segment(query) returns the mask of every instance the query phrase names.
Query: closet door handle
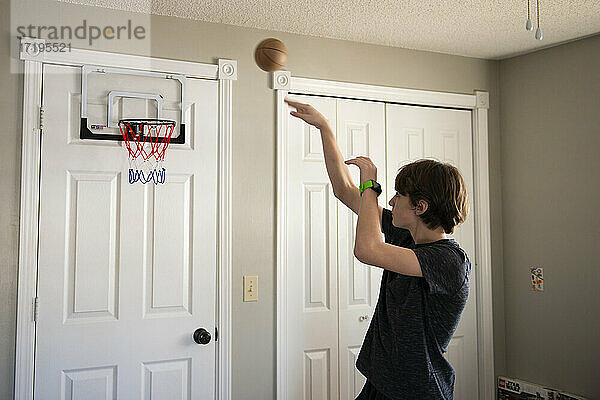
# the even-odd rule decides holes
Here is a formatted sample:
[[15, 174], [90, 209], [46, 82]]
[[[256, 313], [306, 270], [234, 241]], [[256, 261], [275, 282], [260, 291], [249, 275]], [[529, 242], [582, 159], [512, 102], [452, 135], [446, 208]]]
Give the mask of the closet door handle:
[[369, 319], [369, 316], [367, 315], [363, 316], [360, 316], [359, 319], [360, 323], [361, 322], [365, 321]]

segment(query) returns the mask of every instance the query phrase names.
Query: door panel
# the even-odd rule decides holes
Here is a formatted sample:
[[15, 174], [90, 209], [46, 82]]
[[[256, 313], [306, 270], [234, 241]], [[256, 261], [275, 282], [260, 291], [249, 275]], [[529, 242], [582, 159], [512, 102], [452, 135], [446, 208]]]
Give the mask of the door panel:
[[[287, 183], [288, 209], [292, 211], [286, 216], [288, 229], [287, 236], [287, 309], [287, 372], [288, 391], [287, 396], [288, 400], [313, 399], [338, 399], [338, 308], [337, 285], [337, 230], [336, 221], [337, 205], [325, 166], [320, 131], [298, 119], [288, 114], [288, 148], [286, 152], [288, 178]], [[302, 96], [293, 96], [295, 100], [311, 104], [328, 119], [334, 132], [336, 123], [336, 99]]]
[[[388, 193], [395, 193], [394, 187], [395, 177], [399, 168], [406, 164], [419, 159], [428, 158], [450, 163], [459, 169], [465, 182], [472, 211], [473, 192], [472, 133], [471, 111], [457, 110], [386, 104], [387, 126], [387, 177]], [[447, 236], [454, 238], [467, 253], [472, 263], [469, 298], [458, 327], [449, 345], [445, 356], [454, 368], [456, 373], [455, 390], [455, 399], [478, 399], [478, 386], [476, 304], [476, 290], [475, 267], [474, 216], [471, 212], [466, 221], [455, 229], [454, 234]]]
[[[339, 238], [337, 246], [339, 258], [339, 297], [340, 301], [339, 332], [340, 399], [353, 400], [361, 391], [366, 379], [357, 369], [355, 364], [378, 299], [382, 273], [382, 269], [361, 263], [354, 255], [354, 247], [358, 217], [354, 212], [338, 201], [338, 226]], [[377, 167], [378, 182], [382, 185], [382, 193], [378, 198], [379, 205], [385, 208], [387, 203], [385, 151], [385, 103], [337, 99], [337, 140], [341, 153], [345, 160], [361, 156], [369, 157]], [[350, 165], [349, 170], [357, 187], [360, 183], [359, 167]]]

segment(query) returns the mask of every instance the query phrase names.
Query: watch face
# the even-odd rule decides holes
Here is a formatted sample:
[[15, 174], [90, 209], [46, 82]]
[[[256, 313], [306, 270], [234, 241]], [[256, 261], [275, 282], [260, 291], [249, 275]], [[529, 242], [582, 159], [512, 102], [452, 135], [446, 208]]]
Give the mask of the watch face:
[[380, 184], [376, 182], [375, 183], [374, 181], [373, 188], [376, 192], [378, 195], [382, 193], [382, 189]]

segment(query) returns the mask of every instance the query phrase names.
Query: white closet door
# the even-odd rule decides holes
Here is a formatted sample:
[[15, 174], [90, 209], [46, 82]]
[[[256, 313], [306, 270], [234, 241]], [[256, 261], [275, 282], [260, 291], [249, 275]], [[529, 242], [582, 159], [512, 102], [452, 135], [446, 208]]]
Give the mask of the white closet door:
[[[286, 319], [287, 327], [287, 400], [310, 399], [315, 400], [338, 399], [338, 309], [337, 286], [337, 232], [336, 221], [337, 205], [325, 166], [320, 131], [288, 113], [288, 145], [286, 154], [288, 213], [285, 217], [287, 229], [286, 257], [287, 291]], [[328, 119], [334, 132], [336, 128], [336, 99], [308, 96], [288, 96], [298, 101], [311, 104]]]
[[456, 371], [455, 393], [454, 398], [459, 399], [477, 399], [478, 387], [476, 308], [476, 283], [474, 265], [475, 255], [473, 201], [472, 124], [471, 112], [467, 110], [458, 110], [386, 104], [387, 122], [387, 187], [389, 195], [395, 193], [394, 182], [398, 169], [403, 165], [422, 158], [431, 158], [454, 165], [459, 169], [465, 181], [471, 206], [471, 213], [466, 221], [455, 230], [453, 237], [467, 253], [472, 263], [469, 298], [460, 323], [449, 345], [445, 356]]
[[[365, 377], [355, 368], [356, 361], [377, 302], [382, 273], [382, 269], [366, 265], [357, 260], [353, 253], [358, 216], [340, 202], [338, 206], [339, 308], [340, 334], [339, 332], [340, 400], [353, 400], [360, 392], [365, 382]], [[341, 153], [345, 160], [359, 156], [368, 156], [377, 167], [378, 180], [382, 186], [383, 192], [377, 200], [384, 209], [387, 203], [385, 157], [385, 103], [337, 99], [337, 140]], [[356, 186], [360, 184], [359, 168], [350, 164], [349, 168]]]

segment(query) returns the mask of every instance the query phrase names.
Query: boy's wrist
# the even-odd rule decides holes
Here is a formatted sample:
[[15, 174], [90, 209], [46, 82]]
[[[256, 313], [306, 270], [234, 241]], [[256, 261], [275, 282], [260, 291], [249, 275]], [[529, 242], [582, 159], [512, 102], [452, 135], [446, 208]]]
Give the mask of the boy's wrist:
[[330, 128], [329, 123], [327, 120], [324, 120], [324, 121], [317, 125], [317, 129], [322, 130], [327, 129], [331, 130], [331, 126]]
[[382, 189], [379, 183], [372, 179], [369, 179], [362, 183], [359, 187], [360, 195], [362, 196], [364, 192], [368, 189], [373, 189], [370, 191], [372, 191], [378, 196], [382, 193]]

